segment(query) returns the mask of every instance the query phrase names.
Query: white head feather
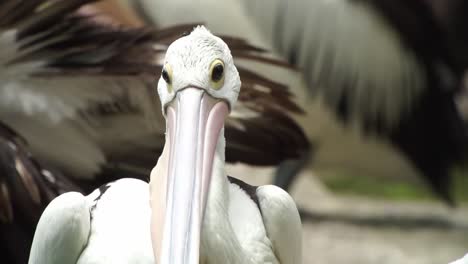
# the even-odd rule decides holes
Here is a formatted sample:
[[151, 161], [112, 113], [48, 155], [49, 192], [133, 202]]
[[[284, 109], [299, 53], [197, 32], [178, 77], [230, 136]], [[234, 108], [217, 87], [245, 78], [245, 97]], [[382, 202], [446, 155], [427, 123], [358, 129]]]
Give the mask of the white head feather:
[[[232, 108], [237, 100], [241, 84], [239, 74], [234, 64], [230, 50], [225, 42], [212, 34], [204, 26], [198, 26], [188, 35], [178, 39], [171, 44], [168, 48], [165, 59], [165, 65], [170, 65], [172, 72], [172, 79], [171, 81], [172, 89], [168, 89], [168, 85], [162, 77], [158, 81], [158, 91], [163, 109], [166, 104], [172, 101], [177, 91], [184, 89], [190, 86], [204, 89], [207, 93], [216, 98], [226, 100]], [[218, 89], [214, 89], [212, 84], [210, 70], [211, 63], [218, 58], [224, 62], [224, 84]]]

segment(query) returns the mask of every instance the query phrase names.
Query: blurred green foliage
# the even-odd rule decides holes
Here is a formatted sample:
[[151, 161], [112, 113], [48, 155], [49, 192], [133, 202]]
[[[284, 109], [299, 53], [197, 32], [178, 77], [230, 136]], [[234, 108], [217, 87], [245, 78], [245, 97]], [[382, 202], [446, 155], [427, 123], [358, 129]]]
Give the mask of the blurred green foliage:
[[[367, 177], [363, 176], [355, 176], [346, 174], [336, 174], [320, 178], [324, 184], [333, 192], [344, 195], [355, 195], [372, 197], [378, 199], [401, 200], [437, 200], [438, 198], [432, 192], [430, 188], [423, 183], [417, 183], [419, 182]], [[453, 186], [456, 203], [468, 203], [468, 169], [458, 169], [453, 172], [454, 179]]]

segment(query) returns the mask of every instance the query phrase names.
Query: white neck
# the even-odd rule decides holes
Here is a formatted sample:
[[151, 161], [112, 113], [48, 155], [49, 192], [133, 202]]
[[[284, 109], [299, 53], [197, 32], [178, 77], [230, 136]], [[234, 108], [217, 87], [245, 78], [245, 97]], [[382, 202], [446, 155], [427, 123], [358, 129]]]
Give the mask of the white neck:
[[212, 176], [207, 203], [202, 225], [200, 263], [233, 263], [231, 264], [243, 263], [247, 264], [251, 262], [243, 253], [243, 250], [231, 225], [229, 215], [229, 205], [230, 201], [229, 192], [229, 184], [225, 170], [225, 148], [224, 127], [220, 132], [213, 164]]

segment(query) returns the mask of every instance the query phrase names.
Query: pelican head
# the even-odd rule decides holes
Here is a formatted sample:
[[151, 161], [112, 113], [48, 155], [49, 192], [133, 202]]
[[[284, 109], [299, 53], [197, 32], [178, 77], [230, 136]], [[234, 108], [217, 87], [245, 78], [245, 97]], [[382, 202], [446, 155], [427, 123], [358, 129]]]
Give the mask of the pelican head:
[[240, 79], [228, 46], [219, 38], [201, 26], [196, 28], [188, 35], [177, 40], [170, 45], [166, 54], [164, 67], [158, 83], [158, 92], [160, 97], [163, 113], [166, 118], [166, 143], [163, 152], [151, 176], [152, 236], [154, 252], [158, 263], [167, 264], [198, 263], [199, 257], [201, 227], [206, 206], [215, 156], [224, 158], [224, 121], [237, 99], [241, 84]]

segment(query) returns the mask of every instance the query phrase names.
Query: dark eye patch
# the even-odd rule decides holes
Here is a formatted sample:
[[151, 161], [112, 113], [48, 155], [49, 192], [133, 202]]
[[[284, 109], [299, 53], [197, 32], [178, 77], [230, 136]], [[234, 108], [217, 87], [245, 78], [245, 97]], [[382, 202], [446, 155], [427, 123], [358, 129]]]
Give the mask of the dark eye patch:
[[213, 67], [213, 68], [211, 76], [212, 81], [216, 82], [221, 80], [223, 76], [224, 70], [224, 66], [222, 64], [218, 64]]
[[171, 84], [171, 80], [168, 73], [166, 69], [163, 69], [161, 74], [163, 79], [167, 82], [165, 83]]

